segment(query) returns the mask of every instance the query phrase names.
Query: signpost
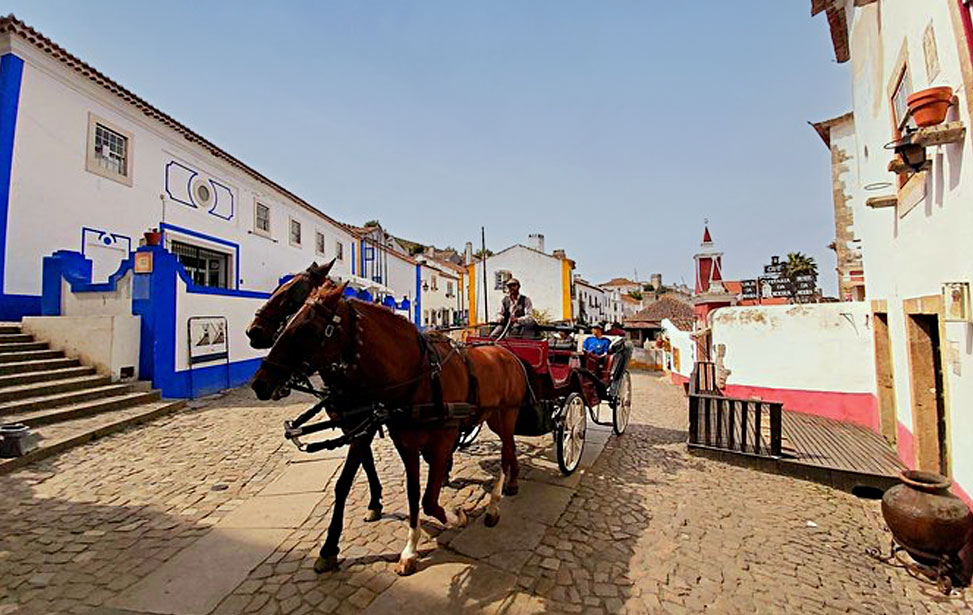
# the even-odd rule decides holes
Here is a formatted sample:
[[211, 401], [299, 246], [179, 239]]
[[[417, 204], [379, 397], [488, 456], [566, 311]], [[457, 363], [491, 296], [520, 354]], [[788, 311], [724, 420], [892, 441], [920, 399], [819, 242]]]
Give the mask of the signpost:
[[801, 301], [806, 301], [814, 297], [817, 289], [817, 276], [809, 274], [797, 276], [793, 284], [791, 280], [783, 275], [787, 264], [782, 262], [778, 256], [772, 256], [770, 264], [763, 266], [764, 274], [756, 279], [741, 280], [741, 298], [745, 300], [758, 300], [766, 298], [787, 298], [796, 297]]

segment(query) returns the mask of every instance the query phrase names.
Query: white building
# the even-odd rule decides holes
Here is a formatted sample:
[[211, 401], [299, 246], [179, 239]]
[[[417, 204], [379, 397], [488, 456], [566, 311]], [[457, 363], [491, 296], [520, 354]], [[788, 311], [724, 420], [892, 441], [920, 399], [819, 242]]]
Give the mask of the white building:
[[470, 324], [495, 321], [506, 291], [506, 281], [514, 276], [521, 282], [521, 293], [531, 298], [534, 310], [542, 317], [552, 321], [569, 321], [574, 319], [572, 294], [574, 261], [567, 258], [563, 250], [556, 250], [550, 254], [544, 252], [544, 240], [542, 235], [531, 235], [532, 246], [516, 244], [486, 258], [486, 289], [488, 314], [484, 315], [484, 282], [483, 261], [477, 260], [468, 265], [468, 273], [466, 279], [468, 308], [470, 312]]
[[[141, 346], [140, 373], [168, 396], [184, 396], [187, 390], [202, 391], [210, 384], [231, 385], [246, 381], [260, 356], [251, 350], [243, 333], [254, 312], [284, 276], [304, 269], [313, 261], [336, 260], [332, 275], [351, 281], [362, 297], [399, 303], [395, 307], [414, 315], [421, 314], [418, 264], [405, 254], [383, 259], [381, 269], [369, 241], [147, 102], [15, 18], [0, 18], [0, 289], [0, 318], [14, 321], [26, 315], [58, 315], [83, 305], [86, 315], [96, 310], [93, 306], [141, 317], [141, 336], [127, 343]], [[187, 335], [194, 321], [216, 315], [227, 320], [228, 350], [221, 363], [193, 363]], [[162, 241], [159, 248], [138, 248], [145, 238]], [[71, 294], [92, 298], [99, 301], [74, 301]], [[136, 265], [136, 251], [147, 253]]]
[[615, 322], [612, 320], [613, 310], [609, 300], [610, 294], [599, 287], [585, 280], [576, 274], [574, 278], [575, 286], [575, 303], [574, 312], [577, 320], [588, 324], [601, 323], [606, 321]]
[[[841, 288], [848, 299], [862, 296], [857, 283], [863, 281], [868, 324], [874, 337], [875, 378], [872, 422], [895, 447], [907, 465], [951, 475], [968, 503], [973, 484], [973, 447], [968, 446], [973, 427], [973, 351], [970, 343], [969, 284], [973, 274], [973, 246], [968, 239], [973, 228], [973, 163], [968, 132], [973, 118], [973, 22], [967, 2], [912, 2], [905, 0], [812, 2], [812, 13], [826, 12], [838, 62], [851, 62], [853, 113], [818, 128], [831, 152], [837, 227], [846, 231], [841, 249], [860, 252], [863, 279], [841, 279]], [[905, 104], [910, 94], [939, 84], [951, 86], [955, 95], [944, 124], [917, 131]], [[885, 145], [910, 133], [917, 158], [912, 166], [903, 164]], [[860, 255], [848, 252], [849, 266]], [[839, 274], [844, 265], [839, 252]]]
[[424, 327], [439, 328], [458, 326], [465, 323], [465, 311], [463, 297], [463, 268], [446, 262], [437, 261], [422, 255], [417, 257], [420, 263], [421, 305], [422, 312], [420, 324]]

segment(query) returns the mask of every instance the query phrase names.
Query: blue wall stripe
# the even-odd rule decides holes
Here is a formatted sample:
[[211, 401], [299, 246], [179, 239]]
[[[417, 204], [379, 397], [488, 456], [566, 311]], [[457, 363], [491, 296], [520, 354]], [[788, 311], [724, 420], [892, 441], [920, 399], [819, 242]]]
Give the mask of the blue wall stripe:
[[0, 320], [18, 320], [25, 315], [37, 315], [41, 313], [41, 297], [26, 295], [8, 295], [4, 293], [5, 285], [6, 243], [10, 201], [10, 193], [16, 126], [24, 61], [10, 52], [0, 57]]

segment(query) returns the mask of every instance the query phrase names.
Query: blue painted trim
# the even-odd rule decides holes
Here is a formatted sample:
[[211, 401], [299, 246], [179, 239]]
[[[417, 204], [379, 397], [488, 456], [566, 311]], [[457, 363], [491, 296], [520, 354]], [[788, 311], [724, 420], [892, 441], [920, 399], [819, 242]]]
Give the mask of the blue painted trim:
[[421, 294], [421, 287], [422, 283], [421, 278], [421, 264], [417, 264], [415, 267], [416, 271], [416, 290], [414, 311], [415, 309], [414, 321], [415, 325], [421, 329], [423, 325], [422, 319]]
[[235, 216], [235, 197], [231, 188], [213, 179], [209, 179], [209, 182], [214, 188], [218, 186], [225, 189], [230, 198], [230, 211], [229, 216], [223, 216], [216, 212], [217, 208], [221, 205], [218, 197], [219, 191], [214, 189], [214, 195], [217, 195], [213, 207], [207, 212], [216, 217], [229, 221]]
[[356, 275], [356, 256], [355, 243], [353, 240], [350, 245], [351, 249], [351, 271], [352, 275]]
[[174, 201], [185, 205], [192, 208], [198, 208], [192, 201], [186, 201], [174, 196], [169, 187], [169, 166], [176, 166], [186, 170], [190, 173], [189, 179], [187, 185], [187, 194], [192, 200], [192, 194], [191, 187], [192, 179], [199, 173], [192, 169], [175, 161], [171, 161], [166, 164], [164, 174], [165, 190], [170, 199]]
[[10, 202], [10, 193], [15, 137], [24, 62], [21, 58], [9, 52], [0, 57], [0, 320], [18, 320], [27, 315], [37, 315], [41, 313], [41, 296], [9, 294], [4, 293], [7, 236]]
[[81, 230], [81, 254], [86, 256], [86, 245], [85, 236], [86, 232], [89, 232], [97, 234], [96, 241], [102, 240], [106, 235], [111, 237], [115, 241], [122, 239], [126, 240], [128, 245], [125, 251], [126, 254], [131, 254], [132, 239], [128, 236], [99, 229], [83, 226]]
[[[182, 234], [202, 239], [216, 243], [228, 246], [233, 248], [235, 253], [235, 275], [233, 287], [239, 290], [240, 270], [240, 249], [239, 244], [217, 237], [209, 235], [190, 229], [173, 225], [164, 222], [160, 224], [160, 230], [163, 234], [163, 246], [165, 233], [168, 229]], [[222, 294], [220, 293], [210, 293], [213, 294]], [[195, 288], [203, 288], [198, 286]]]
[[70, 290], [75, 293], [94, 292], [114, 292], [117, 288], [118, 281], [134, 267], [134, 260], [131, 254], [120, 262], [119, 268], [104, 283], [92, 283], [92, 261], [79, 252], [61, 250], [43, 258], [41, 307], [40, 314], [46, 316], [61, 316], [61, 279], [67, 280]]

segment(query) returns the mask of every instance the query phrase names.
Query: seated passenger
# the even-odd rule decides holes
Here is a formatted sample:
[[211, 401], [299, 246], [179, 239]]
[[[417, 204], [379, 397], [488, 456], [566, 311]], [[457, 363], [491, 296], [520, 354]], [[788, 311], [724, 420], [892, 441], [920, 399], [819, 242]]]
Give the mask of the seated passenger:
[[603, 336], [603, 328], [601, 324], [592, 325], [592, 332], [593, 336], [586, 339], [583, 344], [583, 349], [586, 353], [590, 353], [596, 356], [604, 356], [608, 351], [611, 341]]

